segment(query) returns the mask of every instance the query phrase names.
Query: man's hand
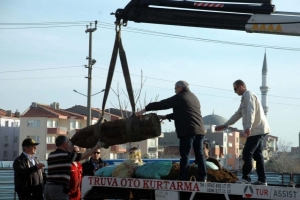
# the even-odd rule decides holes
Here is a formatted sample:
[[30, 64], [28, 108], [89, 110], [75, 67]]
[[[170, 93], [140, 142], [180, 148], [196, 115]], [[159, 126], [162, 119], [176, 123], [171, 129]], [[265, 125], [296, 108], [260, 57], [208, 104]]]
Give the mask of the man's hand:
[[215, 129], [216, 131], [220, 131], [228, 127], [225, 125], [218, 125], [220, 126], [216, 126]]
[[36, 165], [38, 169], [40, 169], [46, 166], [42, 163], [39, 163]]
[[135, 113], [136, 116], [140, 116], [144, 114], [146, 112], [144, 108], [143, 110], [140, 111]]
[[251, 130], [250, 129], [246, 129], [245, 131], [244, 129], [244, 133], [248, 139], [249, 136], [250, 138], [251, 132]]
[[160, 122], [164, 121], [163, 120], [167, 119], [166, 115], [158, 115], [159, 119], [160, 117]]

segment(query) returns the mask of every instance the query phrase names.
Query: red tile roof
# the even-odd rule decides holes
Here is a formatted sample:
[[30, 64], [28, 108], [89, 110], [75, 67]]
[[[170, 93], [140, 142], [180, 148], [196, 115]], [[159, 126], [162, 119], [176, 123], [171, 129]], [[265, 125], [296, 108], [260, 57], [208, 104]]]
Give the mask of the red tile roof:
[[0, 116], [6, 116], [6, 111], [2, 109], [0, 109]]
[[1, 116], [5, 117], [3, 116], [8, 117], [15, 117], [15, 113], [10, 113], [13, 115], [11, 116], [7, 116], [7, 110], [4, 110], [0, 108], [0, 116]]
[[30, 106], [30, 108], [20, 117], [40, 117], [55, 118], [70, 119], [68, 118], [81, 119], [86, 119], [86, 116], [75, 113], [74, 113], [59, 109], [54, 109], [48, 105], [36, 103], [37, 107], [34, 107]]

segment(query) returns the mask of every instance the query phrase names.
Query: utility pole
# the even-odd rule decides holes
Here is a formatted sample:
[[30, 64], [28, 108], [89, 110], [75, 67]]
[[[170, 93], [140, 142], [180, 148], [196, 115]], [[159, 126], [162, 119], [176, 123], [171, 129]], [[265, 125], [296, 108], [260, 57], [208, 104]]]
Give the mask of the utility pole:
[[92, 76], [92, 64], [93, 66], [96, 62], [96, 60], [94, 59], [92, 59], [92, 33], [97, 30], [97, 21], [95, 21], [95, 28], [92, 28], [92, 23], [90, 23], [90, 29], [87, 24], [86, 34], [87, 33], [89, 33], [89, 56], [85, 59], [88, 59], [88, 66], [86, 66], [84, 67], [88, 68], [88, 77], [86, 77], [88, 80], [88, 85], [87, 106], [88, 110], [87, 119], [87, 126], [91, 125], [91, 96], [92, 82], [91, 84]]

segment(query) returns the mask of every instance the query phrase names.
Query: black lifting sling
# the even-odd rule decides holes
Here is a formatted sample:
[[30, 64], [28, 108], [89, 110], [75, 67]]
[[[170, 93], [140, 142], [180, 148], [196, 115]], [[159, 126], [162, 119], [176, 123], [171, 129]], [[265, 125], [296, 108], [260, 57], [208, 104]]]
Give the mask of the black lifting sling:
[[[116, 35], [112, 55], [108, 72], [107, 80], [102, 105], [102, 111], [100, 119], [101, 120], [97, 121], [101, 123], [98, 126], [98, 130], [100, 134], [101, 132], [101, 125], [103, 122], [104, 116], [105, 106], [108, 96], [110, 90], [116, 63], [117, 57], [118, 51], [122, 67], [123, 74], [125, 79], [126, 87], [128, 94], [132, 110], [132, 116], [128, 119], [126, 123], [131, 123], [133, 117], [134, 119], [135, 115], [135, 105], [133, 92], [130, 75], [126, 56], [122, 43], [121, 34], [121, 25], [116, 25]], [[126, 125], [126, 129], [131, 126]]]
[[[124, 138], [122, 143], [142, 141], [143, 140], [159, 136], [161, 133], [161, 128], [159, 119], [157, 115], [153, 113], [139, 117], [135, 117], [135, 111], [136, 107], [134, 97], [131, 81], [126, 55], [122, 44], [121, 33], [121, 23], [116, 26], [116, 34], [114, 46], [111, 60], [108, 73], [104, 97], [103, 96], [102, 110], [102, 114], [100, 119], [98, 122], [98, 131], [100, 134], [100, 141], [102, 141], [108, 145], [112, 145], [116, 142], [113, 138], [108, 135], [103, 133], [101, 135], [101, 126], [103, 122], [104, 116], [105, 106], [110, 89], [115, 67], [118, 52], [119, 52], [120, 62], [121, 60], [122, 69], [126, 84], [126, 86], [132, 110], [132, 116], [126, 119], [126, 136], [119, 136]], [[117, 143], [121, 143], [120, 141]], [[108, 139], [111, 138], [111, 140]]]
[[[88, 126], [76, 132], [76, 133], [71, 139], [72, 143], [78, 146], [88, 148], [92, 148], [96, 144], [99, 138], [103, 148], [107, 148], [110, 146], [118, 144], [124, 144], [128, 142], [136, 142], [159, 136], [161, 134], [161, 130], [160, 121], [158, 117], [155, 113], [152, 113], [145, 115], [139, 117], [135, 116], [135, 105], [133, 92], [130, 75], [127, 62], [125, 51], [124, 51], [121, 39], [121, 26], [117, 24], [116, 29], [116, 36], [112, 55], [108, 72], [107, 80], [102, 105], [102, 112], [100, 118], [96, 124]], [[112, 122], [104, 122], [104, 116], [105, 106], [111, 86], [113, 76], [118, 53], [120, 58], [124, 77], [129, 98], [132, 109], [132, 116], [129, 118], [116, 120]]]

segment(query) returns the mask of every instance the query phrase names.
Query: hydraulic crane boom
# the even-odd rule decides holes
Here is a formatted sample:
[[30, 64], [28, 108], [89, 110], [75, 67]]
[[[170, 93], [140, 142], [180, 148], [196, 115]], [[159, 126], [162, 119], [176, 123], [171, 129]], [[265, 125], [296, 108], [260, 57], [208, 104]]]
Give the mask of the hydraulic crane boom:
[[147, 23], [184, 26], [209, 28], [245, 31], [251, 33], [261, 33], [287, 35], [298, 36], [300, 35], [300, 13], [275, 12], [275, 5], [272, 5], [272, 0], [204, 0], [206, 2], [178, 0], [131, 0], [124, 9], [118, 9], [115, 14], [118, 23], [122, 23], [125, 27], [128, 21], [132, 21], [142, 23]]

